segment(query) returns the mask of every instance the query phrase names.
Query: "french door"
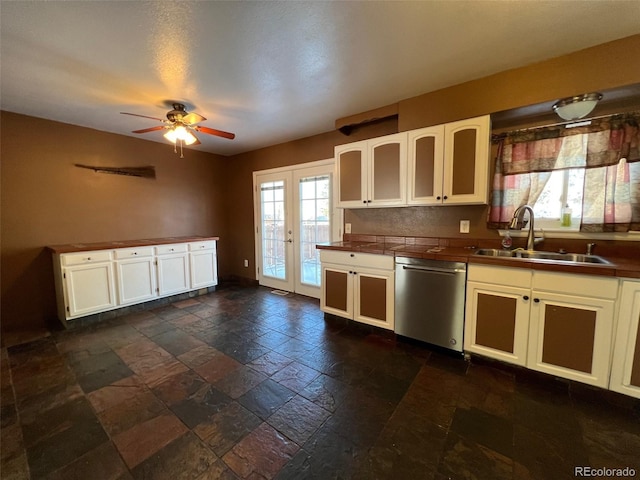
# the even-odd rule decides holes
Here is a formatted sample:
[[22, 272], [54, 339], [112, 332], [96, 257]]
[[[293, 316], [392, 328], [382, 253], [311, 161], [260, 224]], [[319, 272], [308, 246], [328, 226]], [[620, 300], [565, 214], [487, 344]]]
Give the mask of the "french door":
[[256, 176], [259, 205], [257, 233], [257, 242], [259, 242], [260, 252], [256, 263], [258, 270], [259, 284], [278, 289], [288, 291], [294, 291], [294, 280], [291, 268], [293, 264], [293, 229], [292, 194], [291, 190], [292, 180], [290, 171]]
[[299, 165], [265, 172], [254, 172], [255, 197], [256, 249], [257, 277], [261, 285], [281, 290], [299, 293], [318, 298], [320, 294], [321, 270], [318, 250], [314, 247], [318, 243], [330, 242], [340, 237], [341, 233], [339, 229], [342, 223], [334, 206], [332, 182], [334, 171], [333, 161], [323, 161], [304, 166]]

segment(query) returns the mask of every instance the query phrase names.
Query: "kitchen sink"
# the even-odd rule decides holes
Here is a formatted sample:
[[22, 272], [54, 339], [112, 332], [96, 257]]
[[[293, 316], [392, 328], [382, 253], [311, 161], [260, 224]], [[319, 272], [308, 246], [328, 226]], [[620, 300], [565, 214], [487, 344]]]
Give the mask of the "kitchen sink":
[[527, 259], [548, 260], [562, 262], [600, 264], [607, 265], [611, 263], [600, 256], [572, 253], [565, 253], [538, 251], [520, 250], [512, 250], [512, 251], [496, 249], [480, 249], [475, 252], [476, 255], [499, 257], [520, 258]]
[[475, 252], [475, 255], [479, 255], [497, 257], [514, 257], [514, 251], [507, 250], [493, 249], [480, 249]]

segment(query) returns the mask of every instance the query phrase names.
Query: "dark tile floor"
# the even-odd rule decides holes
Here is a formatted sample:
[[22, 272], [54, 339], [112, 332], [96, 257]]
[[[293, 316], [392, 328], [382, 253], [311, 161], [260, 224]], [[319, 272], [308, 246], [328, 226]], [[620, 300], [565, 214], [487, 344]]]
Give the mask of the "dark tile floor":
[[323, 317], [316, 300], [295, 295], [276, 296], [267, 289], [231, 287], [154, 310], [123, 317], [89, 328], [53, 333], [37, 340], [2, 348], [1, 461], [2, 479], [307, 479], [573, 479], [575, 466], [640, 469], [640, 407], [636, 400], [542, 375], [478, 361], [467, 362], [338, 318]]

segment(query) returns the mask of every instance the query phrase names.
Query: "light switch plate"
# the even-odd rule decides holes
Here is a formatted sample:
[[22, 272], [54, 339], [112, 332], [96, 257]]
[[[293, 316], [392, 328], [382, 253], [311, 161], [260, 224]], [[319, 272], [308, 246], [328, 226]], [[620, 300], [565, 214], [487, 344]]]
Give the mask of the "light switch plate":
[[460, 233], [469, 233], [470, 231], [470, 221], [468, 220], [461, 220], [460, 223]]
[[345, 223], [345, 232], [346, 234], [350, 234], [351, 232], [351, 223]]

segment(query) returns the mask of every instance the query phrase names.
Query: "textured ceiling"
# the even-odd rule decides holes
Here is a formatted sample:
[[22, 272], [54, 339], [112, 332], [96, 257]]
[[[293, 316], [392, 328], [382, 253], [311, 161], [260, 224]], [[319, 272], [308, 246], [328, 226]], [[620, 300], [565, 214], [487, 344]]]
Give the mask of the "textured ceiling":
[[[154, 120], [120, 115], [122, 111], [163, 118], [171, 100], [180, 100], [191, 110], [207, 117], [204, 126], [236, 133], [235, 141], [200, 134], [199, 150], [230, 155], [333, 130], [335, 120], [434, 90], [639, 33], [640, 2], [608, 0], [515, 1], [451, 0], [447, 1], [316, 2], [110, 1], [1, 1], [1, 76], [0, 97], [2, 109], [134, 137], [129, 131], [158, 125]], [[141, 135], [147, 140], [165, 142], [160, 131]]]

